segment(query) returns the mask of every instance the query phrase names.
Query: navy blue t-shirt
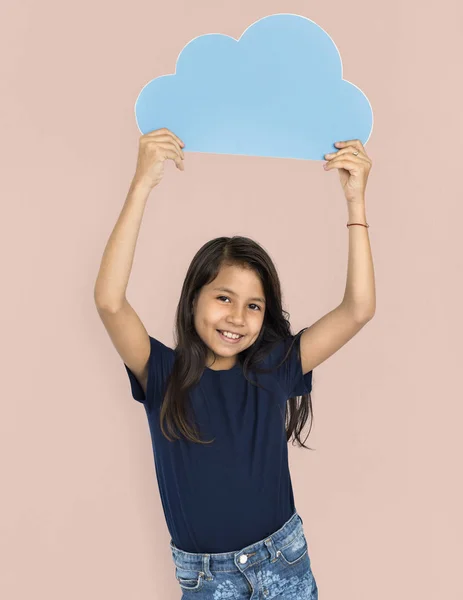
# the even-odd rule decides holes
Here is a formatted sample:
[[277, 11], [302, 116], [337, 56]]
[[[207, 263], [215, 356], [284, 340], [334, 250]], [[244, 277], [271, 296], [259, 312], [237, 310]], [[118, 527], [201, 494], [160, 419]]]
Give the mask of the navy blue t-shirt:
[[[312, 370], [304, 376], [299, 355], [300, 336], [295, 343], [289, 358], [273, 373], [263, 374], [250, 370], [248, 377], [266, 388], [260, 388], [248, 382], [238, 361], [232, 369], [216, 371], [206, 367], [198, 384], [189, 390], [189, 401], [193, 410], [200, 437], [204, 441], [215, 439], [211, 444], [204, 445], [187, 441], [183, 436], [172, 442], [166, 439], [160, 429], [159, 418], [163, 386], [174, 365], [175, 351], [150, 335], [151, 346], [146, 395], [132, 371], [124, 364], [129, 377], [133, 399], [144, 404], [151, 435], [157, 479], [167, 526], [173, 542], [180, 550], [196, 553], [217, 553], [234, 551], [263, 539], [280, 528], [294, 513], [295, 507], [289, 467], [285, 423], [285, 411], [287, 398], [311, 392], [312, 386]], [[290, 336], [277, 343], [258, 367], [278, 366], [295, 336]]]

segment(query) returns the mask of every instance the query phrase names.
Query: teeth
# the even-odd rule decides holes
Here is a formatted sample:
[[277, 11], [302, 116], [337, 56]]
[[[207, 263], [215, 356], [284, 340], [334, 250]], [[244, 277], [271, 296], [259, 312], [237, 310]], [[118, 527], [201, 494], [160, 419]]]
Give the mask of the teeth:
[[232, 339], [237, 339], [242, 336], [240, 336], [235, 334], [232, 334], [228, 332], [220, 332], [227, 337], [228, 337]]

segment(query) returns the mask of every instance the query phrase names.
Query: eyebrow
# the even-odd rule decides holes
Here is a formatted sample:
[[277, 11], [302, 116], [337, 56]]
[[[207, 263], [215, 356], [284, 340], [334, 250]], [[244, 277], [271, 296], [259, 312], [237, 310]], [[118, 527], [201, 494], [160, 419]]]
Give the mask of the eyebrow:
[[[224, 287], [217, 287], [212, 289], [214, 290], [212, 291], [223, 291], [231, 294], [235, 296], [237, 295], [235, 292], [228, 288]], [[249, 298], [249, 300], [256, 301], [258, 301], [264, 304], [265, 304], [265, 300], [263, 298], [259, 297], [252, 297], [254, 298]]]

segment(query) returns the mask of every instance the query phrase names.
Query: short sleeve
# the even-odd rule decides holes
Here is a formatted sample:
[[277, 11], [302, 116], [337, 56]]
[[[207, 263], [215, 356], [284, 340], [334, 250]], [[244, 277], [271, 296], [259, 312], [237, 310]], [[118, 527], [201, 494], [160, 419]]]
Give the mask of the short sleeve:
[[143, 404], [149, 409], [156, 405], [160, 405], [162, 400], [164, 384], [173, 366], [175, 355], [174, 350], [165, 345], [155, 338], [149, 336], [150, 340], [150, 353], [148, 361], [148, 375], [146, 397], [141, 385], [135, 375], [128, 366], [123, 362], [128, 376], [131, 389], [132, 397], [139, 402]]
[[277, 379], [280, 386], [284, 391], [287, 398], [298, 396], [310, 393], [312, 389], [312, 370], [303, 375], [300, 351], [300, 341], [304, 329], [296, 334], [285, 338], [276, 344], [271, 354], [271, 366], [277, 367], [286, 355], [292, 343], [293, 345], [290, 354], [284, 362], [275, 370], [274, 374]]

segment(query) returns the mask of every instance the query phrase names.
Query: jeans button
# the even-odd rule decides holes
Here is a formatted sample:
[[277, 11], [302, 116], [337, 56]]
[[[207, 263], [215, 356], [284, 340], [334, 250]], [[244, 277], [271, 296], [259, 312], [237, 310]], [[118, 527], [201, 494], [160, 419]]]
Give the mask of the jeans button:
[[245, 564], [246, 563], [248, 559], [247, 555], [244, 554], [239, 557], [239, 561], [241, 564]]

